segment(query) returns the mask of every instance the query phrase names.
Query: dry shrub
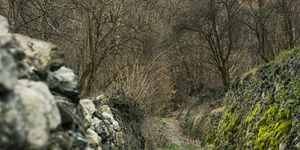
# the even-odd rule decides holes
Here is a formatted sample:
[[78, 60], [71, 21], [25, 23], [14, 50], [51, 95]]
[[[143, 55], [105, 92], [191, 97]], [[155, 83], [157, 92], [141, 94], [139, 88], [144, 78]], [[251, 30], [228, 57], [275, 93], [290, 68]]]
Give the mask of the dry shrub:
[[145, 138], [142, 133], [142, 126], [145, 119], [145, 115], [144, 111], [141, 107], [137, 100], [133, 97], [129, 95], [125, 95], [124, 92], [120, 91], [119, 92], [110, 97], [109, 100], [105, 101], [103, 104], [109, 105], [117, 121], [119, 122], [125, 143], [124, 144], [124, 149], [144, 149], [145, 145]]
[[157, 125], [160, 123], [154, 119], [151, 119], [147, 118], [142, 127], [144, 130], [143, 129], [143, 134], [146, 140], [145, 143], [145, 149], [151, 150], [158, 149], [162, 147], [166, 144], [167, 140], [163, 133], [162, 134], [161, 126]]

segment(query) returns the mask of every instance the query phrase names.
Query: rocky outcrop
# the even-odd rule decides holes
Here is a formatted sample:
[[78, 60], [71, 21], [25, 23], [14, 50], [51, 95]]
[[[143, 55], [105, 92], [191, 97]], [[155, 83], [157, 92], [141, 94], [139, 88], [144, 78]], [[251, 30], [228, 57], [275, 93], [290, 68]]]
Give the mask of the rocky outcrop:
[[242, 76], [237, 78], [232, 82], [230, 90], [227, 94], [226, 99], [226, 110], [220, 122], [214, 138], [215, 149], [264, 149], [293, 150], [300, 149], [300, 66], [300, 47], [292, 50], [285, 52], [274, 61], [256, 68]]
[[27, 37], [22, 35], [7, 33], [7, 22], [5, 18], [0, 15], [0, 117], [0, 150], [20, 149], [25, 150], [37, 150], [48, 149], [53, 150], [76, 149], [97, 150], [122, 149], [124, 141], [123, 134], [120, 129], [119, 123], [115, 120], [108, 106], [101, 106], [93, 100], [87, 99], [80, 100], [78, 79], [71, 69], [64, 66], [64, 55], [60, 52], [56, 46], [50, 43]]

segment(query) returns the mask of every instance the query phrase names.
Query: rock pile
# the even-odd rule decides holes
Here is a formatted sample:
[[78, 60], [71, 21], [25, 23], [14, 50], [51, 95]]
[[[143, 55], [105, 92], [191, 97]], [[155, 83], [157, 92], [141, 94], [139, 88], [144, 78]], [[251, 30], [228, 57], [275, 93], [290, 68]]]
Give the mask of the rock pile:
[[4, 150], [8, 150], [12, 149], [33, 150], [49, 149], [53, 150], [72, 149], [102, 149], [106, 150], [111, 149], [121, 149], [123, 142], [123, 136], [118, 123], [114, 119], [109, 107], [103, 106], [95, 105], [92, 100], [86, 99], [80, 100], [79, 89], [79, 83], [77, 77], [72, 70], [64, 66], [64, 55], [60, 52], [56, 46], [50, 43], [30, 38], [22, 35], [7, 33], [6, 25], [8, 21], [2, 16], [0, 16], [0, 117], [0, 148]]
[[94, 100], [88, 99], [84, 99], [80, 100], [80, 104], [83, 106], [85, 115], [85, 119], [84, 124], [88, 127], [86, 136], [87, 138], [90, 142], [90, 146], [98, 150], [102, 148], [103, 149], [107, 150], [120, 149], [124, 143], [123, 137], [123, 133], [121, 131], [120, 133], [120, 128], [119, 124], [114, 118], [109, 106], [107, 105], [95, 105], [93, 101], [102, 101], [101, 96], [99, 97], [92, 99]]

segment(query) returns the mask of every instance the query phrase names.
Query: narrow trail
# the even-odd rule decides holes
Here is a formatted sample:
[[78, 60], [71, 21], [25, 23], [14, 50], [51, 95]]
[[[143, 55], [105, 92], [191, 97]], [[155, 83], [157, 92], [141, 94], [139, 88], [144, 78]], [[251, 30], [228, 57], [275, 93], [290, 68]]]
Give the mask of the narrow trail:
[[200, 147], [200, 142], [195, 140], [193, 140], [187, 137], [182, 134], [180, 126], [178, 121], [174, 118], [166, 118], [168, 119], [163, 119], [163, 121], [166, 125], [166, 133], [167, 137], [170, 141], [172, 143], [178, 146], [179, 150], [188, 150], [182, 145], [185, 144], [191, 145], [196, 147]]

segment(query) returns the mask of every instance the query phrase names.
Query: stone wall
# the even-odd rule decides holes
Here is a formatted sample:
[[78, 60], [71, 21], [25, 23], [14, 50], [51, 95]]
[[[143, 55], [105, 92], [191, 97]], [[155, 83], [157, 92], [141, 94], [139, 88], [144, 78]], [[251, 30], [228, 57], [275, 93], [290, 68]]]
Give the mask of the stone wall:
[[[194, 105], [186, 110], [178, 117], [180, 121], [183, 132], [194, 139], [200, 140], [202, 145], [208, 147], [213, 144], [214, 149], [220, 150], [243, 149], [277, 149], [281, 150], [292, 149], [300, 149], [300, 59], [300, 47], [284, 52], [274, 61], [256, 68], [246, 73], [242, 76], [236, 78], [232, 81], [230, 89], [226, 94], [223, 106], [215, 105], [212, 108], [208, 102]], [[206, 99], [199, 96], [199, 99]]]
[[50, 43], [31, 38], [21, 35], [8, 33], [6, 19], [0, 15], [0, 117], [0, 149], [3, 150], [22, 150], [40, 150], [44, 149], [55, 150], [74, 149], [99, 150], [122, 149], [124, 143], [123, 134], [120, 130], [119, 124], [114, 118], [110, 108], [106, 105], [97, 105], [97, 101], [101, 100], [102, 96], [92, 99], [80, 99], [78, 77], [74, 74], [72, 70], [64, 66], [64, 55], [60, 52], [56, 46]]
[[226, 110], [216, 132], [214, 144], [216, 149], [266, 149], [277, 149], [281, 150], [292, 149], [300, 149], [300, 67], [300, 47], [283, 53], [274, 61], [256, 68], [240, 77], [237, 78], [232, 82], [230, 90], [226, 96]]

